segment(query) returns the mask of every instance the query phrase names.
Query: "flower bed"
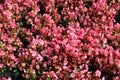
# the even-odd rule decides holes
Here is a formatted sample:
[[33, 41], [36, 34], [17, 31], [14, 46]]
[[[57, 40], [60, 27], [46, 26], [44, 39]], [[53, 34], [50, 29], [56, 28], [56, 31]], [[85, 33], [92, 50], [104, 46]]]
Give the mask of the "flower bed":
[[0, 76], [1, 80], [24, 80], [28, 79], [33, 80], [119, 80], [120, 78], [120, 0], [1, 0], [0, 3]]

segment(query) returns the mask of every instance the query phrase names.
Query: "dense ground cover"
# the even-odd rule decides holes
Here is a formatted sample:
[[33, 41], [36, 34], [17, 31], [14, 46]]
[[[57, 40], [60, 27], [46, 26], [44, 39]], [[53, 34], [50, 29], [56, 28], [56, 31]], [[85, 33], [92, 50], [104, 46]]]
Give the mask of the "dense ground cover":
[[1, 80], [27, 80], [25, 79], [32, 80], [120, 80], [120, 0], [0, 0], [0, 76]]

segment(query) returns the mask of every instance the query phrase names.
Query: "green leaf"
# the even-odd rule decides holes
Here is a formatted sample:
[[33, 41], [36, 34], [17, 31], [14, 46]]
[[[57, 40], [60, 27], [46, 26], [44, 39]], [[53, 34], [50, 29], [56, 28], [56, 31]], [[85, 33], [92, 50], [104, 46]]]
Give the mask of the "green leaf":
[[23, 23], [21, 22], [19, 22], [21, 28], [23, 25]]
[[5, 47], [5, 43], [4, 43], [0, 45], [0, 49], [1, 48]]
[[76, 71], [80, 71], [80, 68], [77, 68]]

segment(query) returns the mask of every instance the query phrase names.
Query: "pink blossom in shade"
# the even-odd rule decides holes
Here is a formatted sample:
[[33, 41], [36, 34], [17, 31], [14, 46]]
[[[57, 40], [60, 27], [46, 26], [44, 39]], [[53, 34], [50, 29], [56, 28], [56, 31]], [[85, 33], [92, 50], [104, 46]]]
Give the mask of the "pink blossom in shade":
[[13, 49], [11, 45], [8, 45], [7, 48], [10, 52], [12, 52], [12, 48]]
[[39, 54], [37, 54], [36, 60], [42, 61], [43, 59], [43, 57]]
[[36, 65], [36, 69], [39, 70], [40, 68], [40, 66], [38, 65]]
[[116, 51], [114, 51], [116, 55], [120, 58], [120, 53], [118, 48]]
[[0, 64], [0, 68], [2, 69], [4, 65], [2, 64]]
[[58, 72], [62, 70], [61, 66], [55, 66], [55, 68], [59, 70]]
[[67, 58], [64, 58], [64, 60], [63, 65], [67, 65], [68, 63], [68, 62]]
[[68, 14], [69, 14], [71, 19], [76, 19], [76, 17], [75, 12], [68, 12]]
[[43, 64], [44, 67], [47, 67], [47, 63], [45, 61]]
[[58, 80], [58, 78], [56, 74], [55, 75], [54, 71], [50, 71], [49, 74], [55, 79], [53, 80]]
[[6, 77], [2, 77], [1, 80], [7, 80], [7, 78]]
[[102, 16], [102, 21], [104, 22], [106, 20], [106, 16]]
[[29, 14], [30, 16], [35, 17], [37, 15], [37, 11], [32, 10]]
[[10, 78], [9, 76], [7, 80], [12, 80], [11, 76]]
[[8, 35], [7, 34], [3, 34], [2, 33], [1, 38], [3, 41], [7, 41]]
[[105, 77], [102, 77], [102, 80], [105, 80]]
[[16, 59], [14, 55], [12, 54], [9, 55], [10, 59], [15, 60]]
[[40, 21], [36, 16], [34, 20], [35, 23], [39, 23]]
[[26, 66], [26, 63], [21, 63], [21, 66], [24, 67]]
[[30, 69], [30, 73], [35, 74], [35, 70], [34, 69]]
[[53, 62], [54, 63], [56, 63], [58, 58], [58, 56], [54, 56], [53, 58], [52, 56]]
[[13, 13], [7, 10], [2, 13], [8, 18], [6, 19], [10, 20], [13, 14], [11, 14]]
[[57, 43], [55, 46], [55, 51], [58, 52], [59, 52], [60, 48], [60, 47]]
[[46, 12], [51, 12], [51, 7], [52, 7], [50, 3], [48, 3], [46, 7], [45, 5], [45, 8]]
[[75, 73], [71, 73], [70, 76], [70, 77], [74, 78], [75, 77]]
[[25, 78], [25, 74], [22, 74], [22, 77]]
[[50, 23], [54, 23], [54, 21], [53, 21], [51, 16], [48, 14], [43, 14], [43, 18], [47, 19], [47, 22]]
[[119, 80], [119, 77], [118, 76], [113, 79], [114, 80]]
[[4, 25], [0, 23], [0, 28], [4, 27], [2, 26]]
[[61, 44], [65, 45], [68, 41], [68, 39], [66, 37], [62, 42], [60, 41]]
[[67, 66], [63, 66], [63, 69], [66, 71], [70, 71], [69, 67]]
[[30, 77], [29, 73], [28, 75], [27, 73], [25, 76], [26, 79], [29, 79]]
[[37, 60], [32, 60], [31, 63], [31, 65], [35, 65], [36, 61]]
[[43, 46], [45, 43], [45, 41], [44, 41], [40, 39], [39, 38], [38, 42], [40, 46]]
[[7, 53], [1, 50], [0, 53], [0, 57], [7, 55], [5, 54]]
[[101, 76], [101, 72], [98, 70], [96, 70], [95, 75], [99, 77]]
[[[8, 38], [10, 44], [16, 39], [13, 38]], [[14, 50], [15, 50], [14, 46], [13, 49]]]
[[30, 52], [33, 58], [35, 58], [36, 57], [38, 53], [35, 51], [31, 49], [30, 48]]
[[48, 27], [46, 27], [42, 29], [41, 28], [40, 32], [43, 36], [44, 33], [45, 35], [47, 31], [48, 34], [49, 30]]

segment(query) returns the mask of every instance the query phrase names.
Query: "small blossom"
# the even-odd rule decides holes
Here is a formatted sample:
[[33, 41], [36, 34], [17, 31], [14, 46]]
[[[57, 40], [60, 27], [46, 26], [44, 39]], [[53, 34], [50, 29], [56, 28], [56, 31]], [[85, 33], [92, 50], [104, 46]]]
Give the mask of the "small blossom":
[[101, 73], [98, 69], [95, 73], [96, 76], [100, 77], [101, 75]]

